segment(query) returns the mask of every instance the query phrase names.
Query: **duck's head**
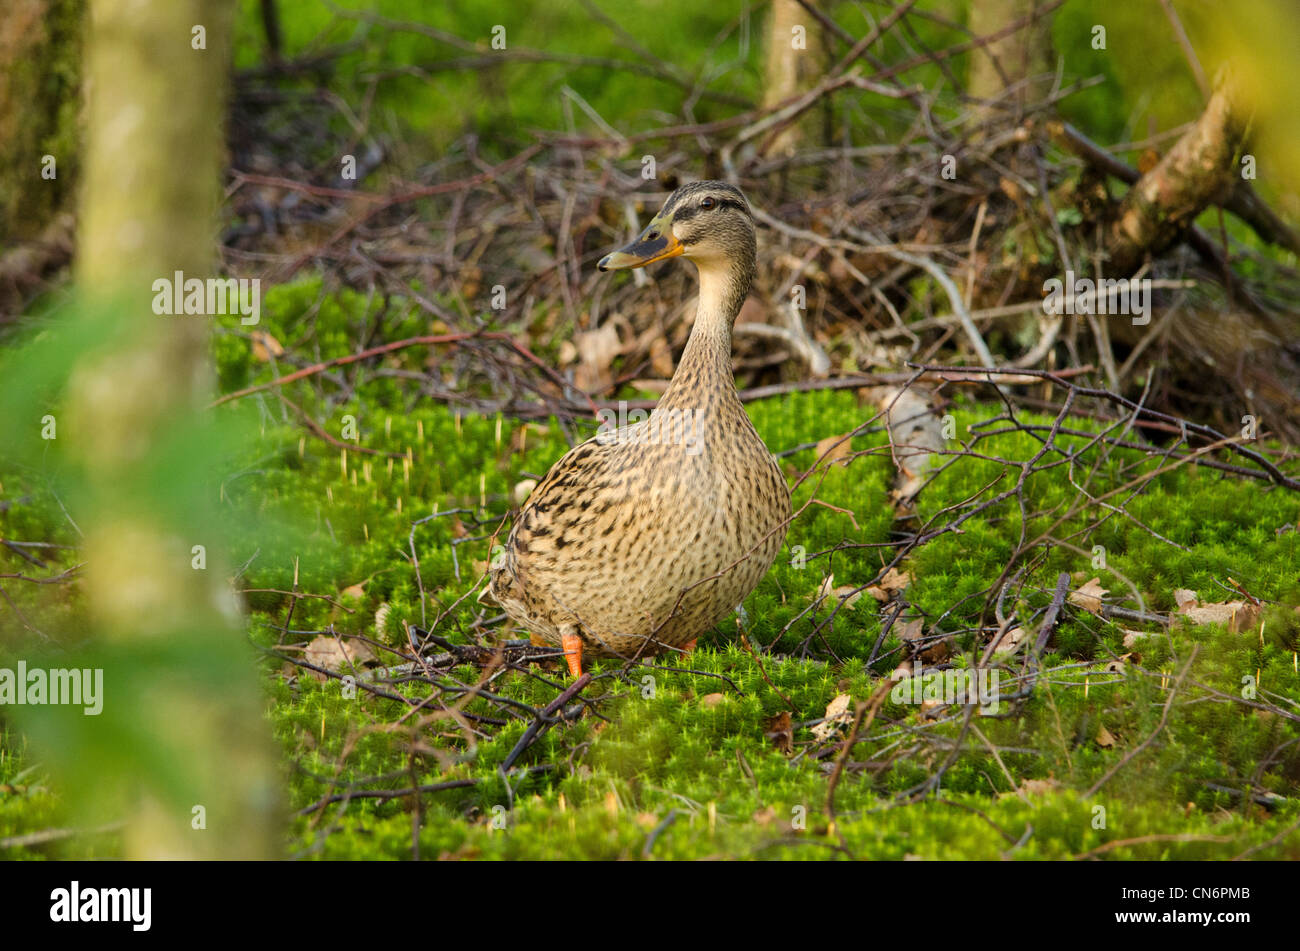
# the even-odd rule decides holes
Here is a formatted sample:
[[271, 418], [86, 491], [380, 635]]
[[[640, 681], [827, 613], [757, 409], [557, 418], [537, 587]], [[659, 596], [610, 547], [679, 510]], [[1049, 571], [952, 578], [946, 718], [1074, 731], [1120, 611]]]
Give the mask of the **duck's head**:
[[722, 181], [701, 181], [682, 186], [671, 194], [658, 213], [636, 239], [621, 249], [607, 255], [597, 264], [600, 271], [635, 268], [672, 257], [683, 256], [695, 262], [701, 269], [752, 270], [756, 254], [756, 233], [753, 215], [743, 193], [737, 188]]

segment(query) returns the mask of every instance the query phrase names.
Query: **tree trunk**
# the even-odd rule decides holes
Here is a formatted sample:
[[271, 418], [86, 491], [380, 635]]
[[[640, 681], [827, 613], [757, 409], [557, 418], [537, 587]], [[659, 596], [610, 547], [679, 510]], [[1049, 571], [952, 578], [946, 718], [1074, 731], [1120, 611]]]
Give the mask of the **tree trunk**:
[[[1015, 121], [1023, 107], [1041, 98], [1049, 88], [1055, 71], [1055, 60], [1051, 37], [1051, 16], [1046, 14], [1037, 17], [1021, 28], [973, 53], [968, 88], [969, 95], [981, 100], [996, 101], [1007, 97], [1007, 90], [1014, 88], [1009, 100], [1016, 108], [1010, 112], [985, 106], [975, 109], [973, 121], [977, 124], [999, 112]], [[1005, 30], [1018, 21], [1032, 16], [1043, 4], [1042, 0], [975, 0], [971, 5], [969, 28], [976, 37], [988, 36]]]
[[6, 0], [0, 20], [0, 249], [11, 242], [31, 239], [46, 229], [58, 211], [70, 203], [75, 182], [80, 65], [85, 0]]
[[[824, 32], [811, 14], [796, 0], [773, 0], [769, 18], [763, 101], [764, 107], [771, 107], [807, 91], [823, 76], [827, 62]], [[768, 154], [776, 156], [792, 154], [805, 144], [825, 145], [826, 118], [823, 109], [815, 108], [807, 111], [797, 120], [777, 133], [767, 150]]]
[[[182, 270], [188, 278], [211, 274], [224, 153], [225, 91], [229, 70], [232, 5], [222, 0], [91, 0], [86, 79], [89, 90], [83, 187], [76, 276], [87, 332], [107, 316], [113, 341], [79, 359], [70, 387], [70, 429], [88, 483], [85, 512], [86, 593], [105, 652], [105, 720], [114, 719], [113, 753], [98, 752], [104, 783], [129, 801], [126, 843], [128, 858], [263, 858], [276, 852], [277, 784], [255, 671], [218, 553], [209, 550], [200, 568], [193, 545], [212, 545], [216, 490], [202, 476], [217, 450], [184, 442], [203, 427], [210, 380], [207, 317], [155, 315], [153, 282]], [[203, 27], [206, 49], [193, 49], [194, 28]]]

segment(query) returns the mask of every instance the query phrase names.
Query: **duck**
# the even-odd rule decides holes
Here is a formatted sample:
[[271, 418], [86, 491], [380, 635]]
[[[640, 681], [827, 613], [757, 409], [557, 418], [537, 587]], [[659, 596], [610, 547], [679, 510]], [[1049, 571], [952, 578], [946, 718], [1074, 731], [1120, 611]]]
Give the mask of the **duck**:
[[756, 275], [757, 235], [753, 211], [741, 190], [725, 181], [699, 181], [677, 188], [635, 240], [599, 260], [600, 272], [640, 268], [681, 256], [698, 270], [699, 294], [692, 330], [671, 381], [647, 419], [618, 427], [606, 425], [562, 456], [530, 492], [488, 570], [488, 593], [537, 643], [561, 647], [572, 677], [581, 677], [586, 656], [615, 657], [629, 662], [672, 651], [689, 654], [700, 636], [716, 628], [762, 581], [782, 548], [791, 516], [791, 498], [784, 474], [747, 415], [736, 388], [731, 361], [732, 328]]

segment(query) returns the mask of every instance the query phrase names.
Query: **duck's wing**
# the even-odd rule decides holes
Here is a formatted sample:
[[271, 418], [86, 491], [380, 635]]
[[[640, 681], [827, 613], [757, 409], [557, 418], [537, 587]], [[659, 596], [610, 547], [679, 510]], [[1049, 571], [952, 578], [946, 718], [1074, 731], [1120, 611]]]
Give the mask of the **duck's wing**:
[[502, 581], [524, 602], [544, 597], [556, 607], [564, 605], [574, 612], [597, 601], [646, 604], [656, 601], [652, 596], [665, 577], [680, 575], [680, 561], [709, 531], [718, 508], [716, 486], [697, 454], [680, 445], [643, 443], [627, 430], [617, 430], [580, 443], [556, 463], [530, 495], [513, 526], [501, 561]]

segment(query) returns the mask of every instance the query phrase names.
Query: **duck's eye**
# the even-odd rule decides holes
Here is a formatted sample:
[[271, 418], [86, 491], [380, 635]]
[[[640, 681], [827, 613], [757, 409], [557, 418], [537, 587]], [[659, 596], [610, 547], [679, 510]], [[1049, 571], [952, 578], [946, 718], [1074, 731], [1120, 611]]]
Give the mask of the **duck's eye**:
[[704, 197], [700, 203], [700, 207], [707, 210], [715, 207], [717, 203], [713, 197]]

